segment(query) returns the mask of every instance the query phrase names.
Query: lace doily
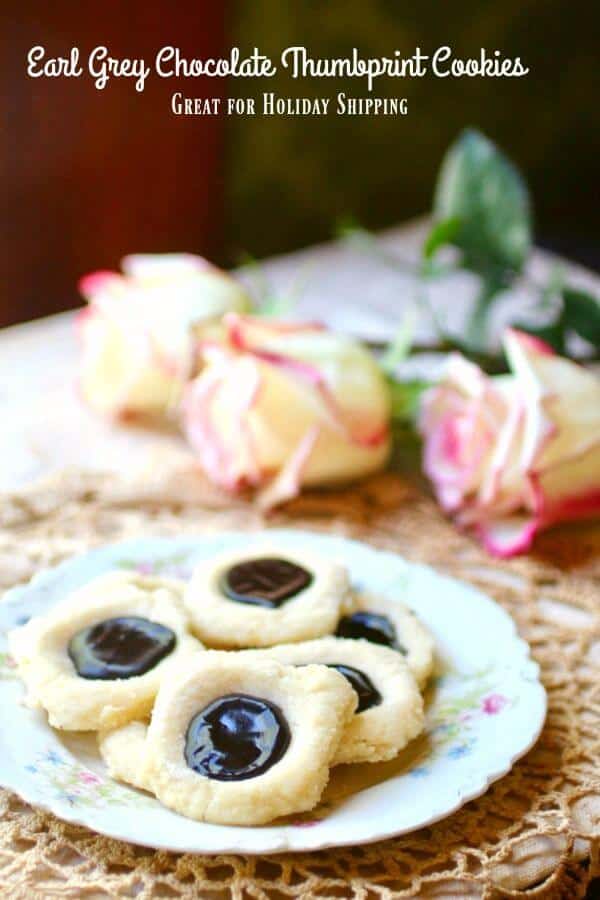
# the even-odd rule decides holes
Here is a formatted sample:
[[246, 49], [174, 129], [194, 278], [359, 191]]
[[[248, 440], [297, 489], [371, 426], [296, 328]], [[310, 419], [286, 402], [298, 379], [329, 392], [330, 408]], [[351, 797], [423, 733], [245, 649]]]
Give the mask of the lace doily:
[[[344, 492], [307, 494], [269, 518], [269, 522], [341, 533], [402, 554], [479, 585], [509, 610], [540, 664], [549, 699], [548, 720], [537, 746], [485, 795], [440, 823], [398, 839], [360, 847], [264, 857], [177, 855], [140, 848], [102, 837], [27, 806], [11, 793], [0, 791], [0, 880], [3, 896], [14, 898], [214, 898], [220, 900], [254, 898], [456, 898], [488, 900], [521, 896], [567, 900], [583, 897], [589, 880], [600, 873], [600, 602], [600, 529], [591, 525], [556, 530], [541, 537], [533, 555], [503, 563], [493, 562], [473, 543], [442, 519], [432, 502], [394, 475], [383, 475]], [[0, 590], [26, 580], [37, 570], [97, 544], [143, 534], [177, 534], [265, 526], [257, 509], [242, 501], [233, 503], [182, 475], [140, 487], [117, 482], [113, 477], [74, 474], [0, 500]]]

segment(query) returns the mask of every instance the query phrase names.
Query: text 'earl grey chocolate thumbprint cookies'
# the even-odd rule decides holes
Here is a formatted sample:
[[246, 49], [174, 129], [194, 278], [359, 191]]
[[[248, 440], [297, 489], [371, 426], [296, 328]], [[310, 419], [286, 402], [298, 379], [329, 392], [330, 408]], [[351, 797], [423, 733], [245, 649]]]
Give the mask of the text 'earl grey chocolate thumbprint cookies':
[[285, 642], [293, 642], [321, 636], [333, 631], [349, 597], [349, 583], [345, 568], [339, 564], [300, 549], [291, 551], [286, 547], [252, 545], [242, 550], [230, 551], [203, 561], [197, 567], [185, 592], [184, 601], [195, 633], [208, 647], [223, 648], [266, 647]]

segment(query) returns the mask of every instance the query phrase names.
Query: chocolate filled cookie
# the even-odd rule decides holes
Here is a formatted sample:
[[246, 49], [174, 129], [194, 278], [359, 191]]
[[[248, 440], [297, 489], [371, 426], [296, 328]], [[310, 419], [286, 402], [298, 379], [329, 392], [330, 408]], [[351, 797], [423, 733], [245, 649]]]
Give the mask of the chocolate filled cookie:
[[[356, 694], [342, 674], [322, 666], [288, 667], [274, 660], [250, 654], [209, 651], [198, 656], [193, 664], [179, 669], [176, 676], [161, 686], [145, 740], [143, 780], [165, 805], [191, 818], [215, 823], [245, 825], [266, 823], [280, 816], [310, 809], [317, 803], [328, 779], [330, 763], [357, 704]], [[113, 771], [131, 772], [130, 763], [122, 761], [117, 767], [113, 761]]]
[[342, 675], [356, 694], [357, 704], [355, 714], [348, 724], [333, 763], [375, 762], [392, 758], [411, 740], [419, 734], [423, 727], [423, 702], [415, 680], [402, 656], [391, 648], [364, 641], [359, 642], [333, 637], [328, 637], [308, 642], [281, 646], [262, 651], [249, 651], [242, 656], [249, 657], [255, 655], [268, 656], [284, 663], [299, 666], [316, 663], [334, 669]]
[[336, 563], [303, 551], [258, 545], [233, 552], [229, 551], [199, 564], [185, 593], [184, 599], [194, 630], [207, 646], [218, 648], [268, 647], [279, 643], [305, 640], [332, 632], [350, 597], [348, 579], [345, 569]]
[[336, 636], [390, 647], [400, 653], [405, 659], [420, 687], [424, 686], [432, 672], [434, 664], [434, 641], [432, 636], [413, 611], [399, 601], [378, 595], [365, 593], [358, 595], [353, 599], [352, 606], [341, 618], [335, 631]]
[[35, 618], [11, 633], [10, 644], [21, 676], [28, 690], [28, 702], [46, 709], [51, 726], [71, 730], [90, 730], [111, 728], [134, 719], [149, 715], [160, 683], [178, 661], [202, 651], [204, 647], [189, 633], [188, 618], [182, 603], [180, 583], [174, 581], [127, 572], [113, 572], [95, 579], [69, 596], [43, 617]]

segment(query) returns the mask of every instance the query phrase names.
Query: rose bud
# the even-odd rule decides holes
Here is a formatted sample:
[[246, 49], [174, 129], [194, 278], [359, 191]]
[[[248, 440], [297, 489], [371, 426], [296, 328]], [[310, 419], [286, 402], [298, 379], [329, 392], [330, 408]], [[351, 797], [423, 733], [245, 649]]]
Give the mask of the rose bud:
[[504, 558], [528, 550], [537, 532], [558, 522], [600, 514], [600, 380], [595, 374], [556, 354], [545, 343], [520, 331], [506, 330], [503, 342], [511, 373], [490, 378], [460, 355], [451, 356], [443, 379], [425, 394], [420, 413], [420, 429], [424, 439], [424, 470], [432, 482], [440, 505], [461, 525], [474, 528], [489, 553]]
[[93, 407], [104, 413], [115, 415], [161, 413], [180, 396], [183, 381], [192, 373], [195, 341], [216, 325], [223, 313], [232, 310], [244, 311], [250, 304], [241, 284], [200, 257], [184, 254], [132, 255], [122, 261], [123, 274], [100, 271], [81, 278], [79, 289], [89, 305], [79, 316], [78, 328], [82, 344], [82, 366], [81, 385], [84, 398]]
[[204, 364], [201, 374], [187, 385], [183, 402], [184, 430], [209, 478], [231, 492], [245, 486], [260, 486], [259, 502], [265, 509], [297, 495], [302, 486], [346, 482], [377, 470], [385, 464], [390, 450], [390, 397], [383, 375], [370, 353], [360, 343], [314, 324], [293, 324], [230, 314], [225, 317], [226, 338], [223, 343], [206, 343], [202, 349]]

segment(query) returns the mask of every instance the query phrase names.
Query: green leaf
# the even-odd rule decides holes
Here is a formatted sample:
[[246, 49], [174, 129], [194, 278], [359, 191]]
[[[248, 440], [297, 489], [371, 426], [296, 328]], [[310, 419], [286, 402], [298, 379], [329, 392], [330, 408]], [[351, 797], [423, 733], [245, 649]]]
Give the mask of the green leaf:
[[591, 344], [597, 349], [600, 348], [600, 303], [594, 296], [582, 290], [565, 287], [562, 292], [564, 308], [563, 315], [565, 326], [575, 332]]
[[334, 235], [339, 239], [345, 239], [353, 236], [355, 232], [360, 232], [364, 230], [359, 221], [354, 215], [345, 215], [338, 218], [334, 225]]
[[398, 330], [394, 339], [388, 344], [379, 360], [380, 368], [387, 374], [392, 375], [397, 367], [408, 355], [412, 346], [415, 326], [415, 310], [411, 306], [407, 311], [402, 324]]
[[562, 297], [562, 292], [564, 285], [565, 274], [562, 266], [558, 264], [553, 264], [546, 282], [541, 289], [538, 306], [540, 310], [545, 310], [555, 308], [557, 299]]
[[423, 247], [423, 255], [425, 259], [430, 260], [441, 246], [452, 244], [458, 235], [460, 228], [460, 220], [457, 216], [445, 219], [434, 224], [431, 229]]
[[392, 420], [396, 422], [407, 423], [411, 423], [415, 421], [418, 413], [421, 397], [424, 391], [430, 386], [428, 382], [418, 379], [404, 381], [388, 380], [392, 401]]
[[435, 218], [441, 221], [458, 218], [460, 225], [450, 242], [462, 252], [463, 265], [490, 281], [509, 282], [514, 275], [522, 270], [531, 248], [531, 218], [529, 194], [525, 182], [516, 168], [496, 146], [478, 131], [466, 129], [446, 153], [437, 181], [434, 202]]
[[271, 295], [271, 287], [261, 264], [254, 256], [245, 251], [240, 254], [238, 265], [245, 269], [248, 277], [252, 281], [251, 293], [252, 295], [250, 312], [257, 314], [259, 313], [258, 307]]
[[498, 279], [489, 274], [481, 281], [479, 293], [476, 297], [467, 322], [466, 328], [465, 343], [471, 352], [485, 353], [487, 349], [488, 337], [488, 318], [489, 308], [502, 287]]
[[288, 316], [293, 312], [294, 306], [294, 302], [292, 298], [288, 296], [269, 295], [262, 299], [259, 307], [255, 310], [255, 314], [261, 317], [270, 318], [280, 318]]

